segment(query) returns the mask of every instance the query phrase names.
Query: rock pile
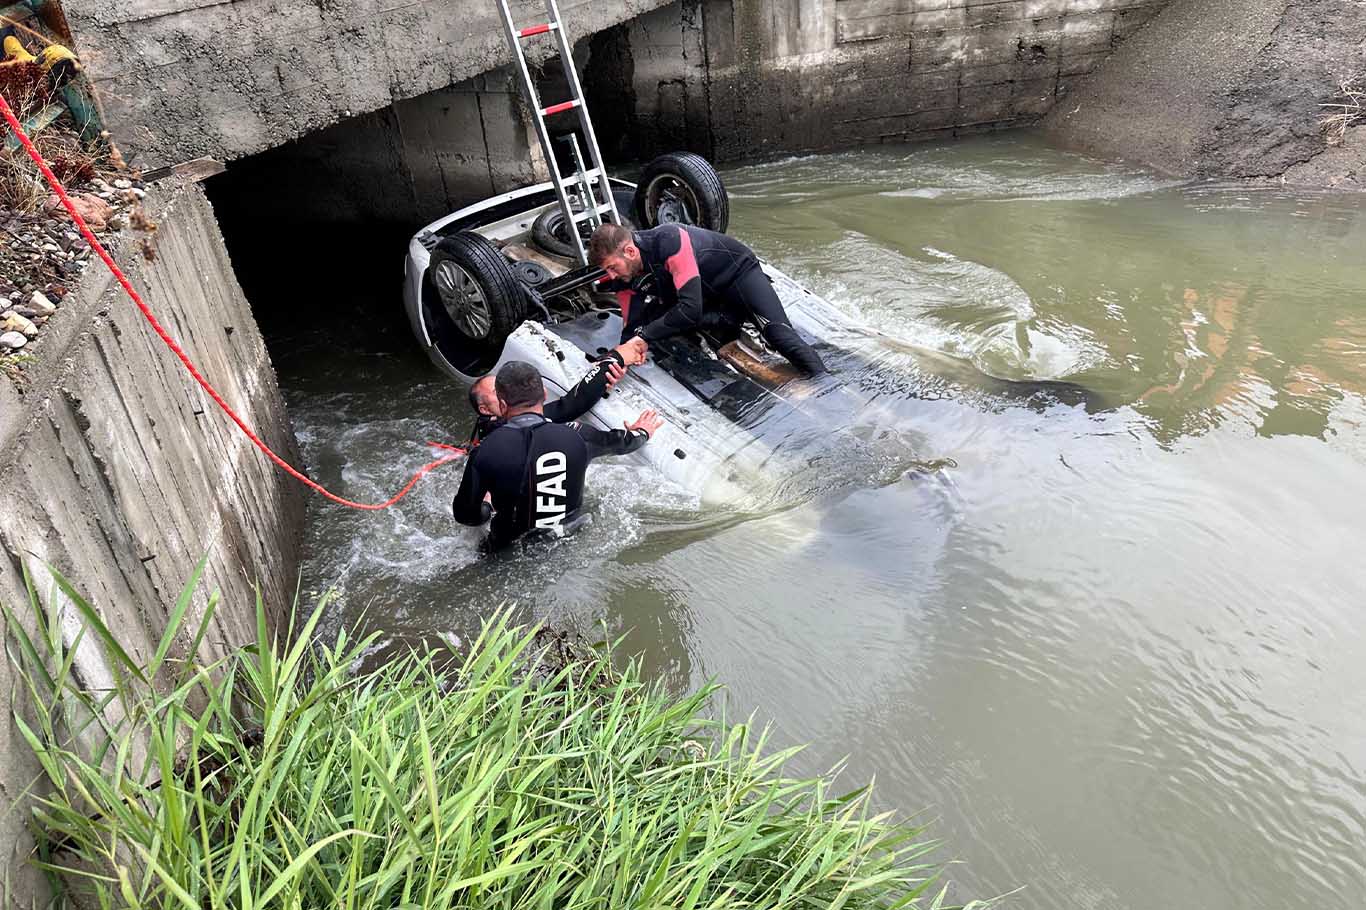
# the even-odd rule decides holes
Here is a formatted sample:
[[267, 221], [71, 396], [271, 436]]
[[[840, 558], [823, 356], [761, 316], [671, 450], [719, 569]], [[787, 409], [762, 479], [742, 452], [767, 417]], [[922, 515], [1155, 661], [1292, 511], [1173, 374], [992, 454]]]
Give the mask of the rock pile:
[[[49, 198], [42, 211], [28, 213], [0, 209], [0, 366], [34, 338], [82, 274], [91, 258], [90, 248], [55, 195]], [[101, 234], [124, 229], [145, 193], [141, 183], [126, 177], [94, 178], [84, 186], [71, 190], [76, 209], [94, 232]]]

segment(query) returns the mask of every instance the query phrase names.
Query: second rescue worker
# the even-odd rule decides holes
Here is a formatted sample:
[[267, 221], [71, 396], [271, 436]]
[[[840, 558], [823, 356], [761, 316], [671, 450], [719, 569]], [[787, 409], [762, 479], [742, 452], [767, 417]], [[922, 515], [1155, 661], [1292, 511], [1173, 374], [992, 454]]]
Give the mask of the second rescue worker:
[[553, 423], [544, 416], [546, 393], [540, 372], [530, 363], [512, 361], [501, 366], [493, 381], [502, 419], [468, 458], [461, 484], [452, 504], [455, 520], [474, 527], [492, 521], [487, 546], [493, 551], [530, 532], [561, 534], [572, 529], [580, 518], [586, 469], [590, 460], [603, 455], [624, 455], [639, 449], [663, 423], [654, 411], [647, 410], [622, 430], [604, 431], [578, 424]]
[[730, 236], [697, 227], [671, 224], [634, 232], [613, 224], [604, 224], [595, 230], [589, 242], [589, 262], [604, 269], [613, 283], [606, 287], [617, 292], [623, 319], [622, 347], [628, 365], [643, 362], [649, 345], [661, 339], [698, 328], [708, 316], [736, 323], [754, 322], [764, 339], [807, 377], [827, 372], [823, 361], [794, 328], [752, 250]]

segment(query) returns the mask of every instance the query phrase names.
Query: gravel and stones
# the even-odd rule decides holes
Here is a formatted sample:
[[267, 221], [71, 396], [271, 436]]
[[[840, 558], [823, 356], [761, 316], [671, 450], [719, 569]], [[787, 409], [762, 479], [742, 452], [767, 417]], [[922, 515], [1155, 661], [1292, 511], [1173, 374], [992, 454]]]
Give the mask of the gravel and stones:
[[[50, 197], [41, 211], [28, 213], [0, 208], [0, 330], [8, 341], [0, 344], [0, 362], [31, 340], [52, 317], [92, 260], [90, 248], [55, 195]], [[145, 194], [142, 183], [125, 176], [95, 177], [82, 185], [68, 187], [74, 206], [95, 233], [101, 235], [121, 230], [133, 220], [133, 212]]]

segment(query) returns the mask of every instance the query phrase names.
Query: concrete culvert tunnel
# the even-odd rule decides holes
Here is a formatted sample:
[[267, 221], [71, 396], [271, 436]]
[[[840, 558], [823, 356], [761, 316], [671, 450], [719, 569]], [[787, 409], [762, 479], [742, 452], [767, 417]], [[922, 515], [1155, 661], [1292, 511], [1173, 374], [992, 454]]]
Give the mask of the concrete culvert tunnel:
[[424, 224], [472, 202], [541, 178], [512, 78], [504, 70], [362, 115], [234, 163], [206, 184], [238, 276], [277, 360], [302, 336], [323, 337], [346, 349], [397, 351], [412, 346], [399, 298], [407, 240]]
[[[409, 240], [424, 224], [496, 194], [548, 179], [548, 170], [513, 71], [507, 67], [350, 119], [229, 164], [226, 171], [205, 183], [235, 267], [277, 363], [305, 338], [322, 339], [349, 350], [396, 352], [415, 349], [402, 308], [400, 293], [404, 255]], [[640, 150], [663, 149], [655, 139], [708, 152], [707, 136], [656, 135], [637, 120], [631, 83], [631, 59], [624, 29], [619, 27], [580, 39], [574, 53], [603, 153], [615, 171], [628, 172]], [[572, 153], [562, 139], [578, 131], [572, 114], [549, 118], [559, 172], [572, 172]], [[538, 92], [548, 101], [569, 95], [558, 57], [535, 69]]]

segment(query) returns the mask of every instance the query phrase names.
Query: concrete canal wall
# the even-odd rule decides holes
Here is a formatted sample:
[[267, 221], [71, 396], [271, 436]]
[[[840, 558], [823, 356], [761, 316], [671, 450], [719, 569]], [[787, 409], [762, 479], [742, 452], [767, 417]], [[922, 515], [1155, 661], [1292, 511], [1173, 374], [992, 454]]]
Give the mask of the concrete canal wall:
[[[93, 262], [32, 345], [22, 383], [0, 375], [0, 600], [25, 616], [24, 567], [49, 591], [47, 564], [56, 567], [91, 601], [136, 657], [150, 657], [162, 635], [168, 613], [201, 555], [209, 555], [204, 579], [188, 621], [193, 630], [212, 590], [220, 590], [223, 600], [200, 651], [208, 659], [255, 639], [254, 599], [258, 585], [267, 604], [282, 610], [294, 596], [303, 512], [302, 488], [268, 463], [205, 395], [147, 326], [101, 264]], [[164, 186], [148, 196], [147, 211], [158, 223], [154, 262], [140, 256], [127, 232], [115, 255], [168, 329], [228, 401], [265, 440], [288, 458], [298, 458], [271, 362], [228, 259], [212, 210], [199, 187]], [[22, 795], [40, 773], [14, 723], [7, 697], [0, 723], [0, 837], [12, 906], [29, 906], [41, 882], [26, 860], [33, 844], [25, 829], [28, 805]], [[92, 635], [79, 648], [74, 673], [89, 686], [108, 684], [110, 672]], [[9, 660], [0, 658], [0, 689], [22, 711], [21, 685]], [[68, 638], [80, 625], [69, 606], [63, 612]]]
[[[1045, 126], [1059, 141], [1099, 155], [1128, 158], [1175, 175], [1206, 177], [1284, 177], [1289, 182], [1329, 186], [1366, 187], [1366, 111], [1344, 89], [1366, 92], [1366, 4], [1352, 0], [1181, 0], [1157, 17], [1145, 33], [1119, 51], [1076, 90], [1073, 99], [1050, 115]], [[1357, 113], [1355, 127], [1346, 121], [1339, 130], [1324, 118], [1354, 109]]]
[[[1163, 8], [1164, 0], [682, 0], [621, 25], [594, 42], [590, 66], [612, 73], [603, 101], [631, 106], [629, 137], [621, 146], [647, 154], [685, 144], [721, 160], [962, 134], [1031, 124]], [[610, 97], [612, 81], [628, 83], [629, 91]], [[594, 106], [601, 120], [605, 104]]]

